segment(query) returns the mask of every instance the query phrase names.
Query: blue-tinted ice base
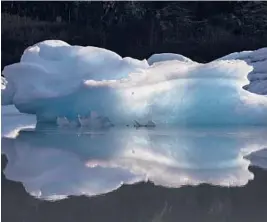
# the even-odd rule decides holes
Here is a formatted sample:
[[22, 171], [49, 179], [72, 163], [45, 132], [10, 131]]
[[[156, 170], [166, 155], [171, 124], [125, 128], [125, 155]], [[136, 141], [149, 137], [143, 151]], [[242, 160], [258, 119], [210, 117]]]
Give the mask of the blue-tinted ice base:
[[186, 185], [196, 185], [202, 183], [224, 186], [242, 186], [253, 179], [253, 175], [248, 169], [250, 161], [243, 157], [252, 152], [267, 147], [267, 129], [261, 128], [190, 128], [137, 129], [124, 128], [101, 131], [90, 131], [84, 130], [55, 128], [50, 126], [38, 125], [36, 129], [23, 130], [14, 138], [2, 137], [2, 152], [7, 155], [8, 161], [4, 173], [8, 179], [22, 182], [25, 188], [30, 194], [39, 198], [53, 200], [65, 198], [70, 195], [85, 195], [92, 196], [106, 193], [118, 188], [123, 184], [131, 184], [141, 181], [149, 180], [157, 185], [176, 188]]

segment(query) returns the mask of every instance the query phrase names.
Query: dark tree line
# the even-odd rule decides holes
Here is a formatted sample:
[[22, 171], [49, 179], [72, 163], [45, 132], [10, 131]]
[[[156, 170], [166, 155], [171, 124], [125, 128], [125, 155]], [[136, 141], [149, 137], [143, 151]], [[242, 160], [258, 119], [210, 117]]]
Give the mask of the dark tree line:
[[40, 41], [47, 39], [61, 39], [71, 44], [100, 46], [112, 50], [123, 56], [130, 56], [138, 58], [144, 58], [155, 52], [170, 52], [179, 53], [198, 61], [205, 62], [234, 51], [248, 50], [267, 46], [267, 2], [243, 2], [239, 1], [209, 2], [139, 2], [135, 1], [121, 2], [92, 2], [88, 1], [62, 2], [19, 2], [2, 2], [2, 66], [11, 63], [18, 61], [21, 54], [26, 47]]

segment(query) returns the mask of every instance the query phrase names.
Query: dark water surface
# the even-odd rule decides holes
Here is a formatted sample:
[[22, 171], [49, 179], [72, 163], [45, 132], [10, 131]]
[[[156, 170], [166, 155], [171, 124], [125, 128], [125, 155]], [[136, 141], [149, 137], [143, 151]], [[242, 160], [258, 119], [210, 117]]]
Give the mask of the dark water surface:
[[[250, 181], [246, 186], [237, 188], [230, 188], [213, 186], [205, 184], [194, 187], [192, 186], [185, 186], [178, 189], [155, 186], [150, 183], [140, 183], [133, 185], [124, 185], [117, 190], [107, 194], [93, 197], [80, 196], [52, 202], [36, 199], [30, 196], [25, 190], [21, 182], [14, 182], [7, 180], [2, 172], [2, 221], [5, 222], [38, 222], [70, 222], [101, 221], [118, 222], [178, 221], [215, 222], [227, 221], [240, 222], [265, 222], [267, 218], [267, 172], [257, 167], [250, 167], [249, 169], [255, 176], [254, 180]], [[4, 155], [2, 155], [3, 169], [7, 161]]]

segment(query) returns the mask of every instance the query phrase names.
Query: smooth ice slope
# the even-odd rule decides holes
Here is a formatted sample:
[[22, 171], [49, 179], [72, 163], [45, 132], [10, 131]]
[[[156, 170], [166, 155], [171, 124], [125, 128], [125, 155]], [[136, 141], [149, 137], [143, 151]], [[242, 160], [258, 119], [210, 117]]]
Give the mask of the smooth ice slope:
[[155, 63], [150, 67], [146, 61], [141, 61], [129, 58], [122, 58], [113, 52], [103, 49], [92, 47], [71, 46], [64, 42], [51, 40], [36, 44], [25, 51], [19, 63], [5, 67], [3, 74], [16, 90], [12, 101], [21, 112], [36, 114], [39, 121], [49, 121], [56, 122], [57, 117], [66, 118], [73, 121], [77, 120], [78, 116], [85, 118], [95, 113], [99, 116], [108, 117], [115, 125], [122, 125], [131, 124], [134, 119], [144, 124], [151, 120], [158, 125], [192, 125], [251, 124], [256, 125], [267, 124], [267, 98], [247, 92], [243, 87], [248, 84], [247, 75], [253, 70], [252, 66], [247, 65], [245, 61], [232, 60], [228, 61], [216, 61], [205, 64], [201, 64], [184, 60], [178, 54], [176, 60], [166, 61], [176, 56], [172, 55], [154, 56]]
[[148, 61], [147, 59], [149, 65], [153, 65], [155, 63], [159, 62], [170, 61], [175, 60], [183, 62], [194, 63], [192, 60], [182, 55], [173, 53], [162, 53], [158, 54], [154, 54], [148, 58]]

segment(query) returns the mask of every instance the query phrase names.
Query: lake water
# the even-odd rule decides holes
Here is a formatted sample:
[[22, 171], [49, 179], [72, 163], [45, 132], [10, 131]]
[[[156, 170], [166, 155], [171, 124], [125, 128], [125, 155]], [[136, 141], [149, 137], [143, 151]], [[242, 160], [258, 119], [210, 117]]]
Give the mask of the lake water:
[[2, 205], [3, 215], [6, 221], [161, 221], [267, 221], [267, 174], [263, 167], [267, 165], [267, 155], [256, 155], [263, 149], [267, 147], [267, 129], [258, 127], [240, 128], [178, 128], [144, 129], [126, 128], [91, 131], [83, 129], [58, 128], [40, 124], [36, 129], [23, 129], [13, 138], [2, 138], [2, 153], [7, 159], [2, 176]]

